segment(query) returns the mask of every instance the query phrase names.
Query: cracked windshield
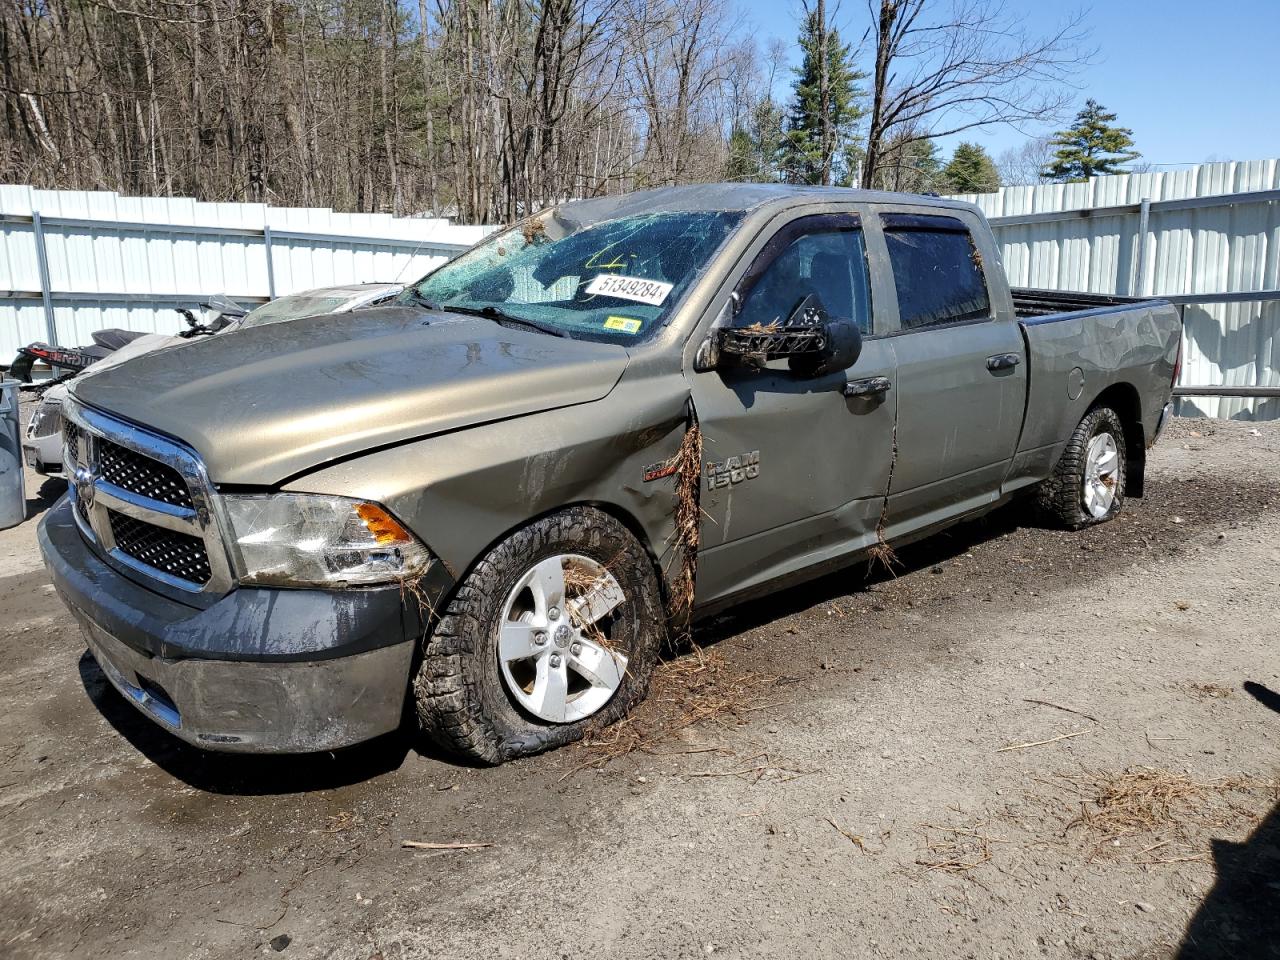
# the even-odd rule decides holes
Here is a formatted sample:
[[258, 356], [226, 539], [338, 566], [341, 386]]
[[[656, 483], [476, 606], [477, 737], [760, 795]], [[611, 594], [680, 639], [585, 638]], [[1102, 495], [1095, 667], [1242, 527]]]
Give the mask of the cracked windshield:
[[531, 326], [557, 335], [625, 342], [638, 341], [660, 326], [711, 257], [741, 219], [741, 213], [711, 212], [680, 212], [644, 215], [587, 223], [568, 219], [553, 210], [509, 229], [433, 272], [404, 294], [406, 299], [442, 309], [489, 316], [498, 321]]

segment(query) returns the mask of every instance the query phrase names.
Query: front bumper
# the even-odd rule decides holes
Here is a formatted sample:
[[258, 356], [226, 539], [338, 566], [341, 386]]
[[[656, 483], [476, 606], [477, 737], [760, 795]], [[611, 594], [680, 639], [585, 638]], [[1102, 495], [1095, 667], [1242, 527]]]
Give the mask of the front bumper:
[[313, 752], [348, 746], [396, 729], [400, 723], [420, 621], [395, 586], [345, 591], [235, 589], [204, 609], [195, 608], [151, 591], [101, 559], [80, 535], [65, 497], [39, 523], [39, 543], [56, 589], [82, 627], [91, 652], [110, 681], [136, 707], [179, 738], [204, 749], [245, 752]]
[[35, 473], [54, 478], [64, 478], [61, 460], [61, 449], [60, 444], [46, 442], [47, 438], [25, 438], [22, 443], [25, 462]]

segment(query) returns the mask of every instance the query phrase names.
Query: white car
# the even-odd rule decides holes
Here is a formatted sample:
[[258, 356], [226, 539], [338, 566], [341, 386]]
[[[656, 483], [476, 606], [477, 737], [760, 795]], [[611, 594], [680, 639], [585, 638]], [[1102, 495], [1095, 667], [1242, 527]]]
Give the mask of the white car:
[[[282, 297], [265, 304], [226, 325], [219, 333], [329, 313], [341, 313], [385, 303], [403, 291], [403, 283], [363, 283], [314, 289]], [[49, 477], [62, 478], [62, 403], [67, 394], [67, 385], [65, 381], [47, 388], [26, 429], [23, 446], [26, 463], [36, 472]], [[132, 341], [86, 369], [79, 377], [90, 376], [167, 345], [184, 342], [183, 338], [162, 334], [147, 334]]]

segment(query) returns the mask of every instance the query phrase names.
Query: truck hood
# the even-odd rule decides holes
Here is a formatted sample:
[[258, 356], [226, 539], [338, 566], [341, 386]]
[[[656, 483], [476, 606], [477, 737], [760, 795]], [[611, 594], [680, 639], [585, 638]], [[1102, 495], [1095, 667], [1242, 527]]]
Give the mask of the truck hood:
[[393, 306], [309, 318], [179, 342], [71, 384], [75, 399], [186, 443], [202, 456], [211, 480], [221, 484], [271, 485], [327, 462], [409, 439], [600, 399], [615, 386], [628, 362], [627, 350], [618, 345], [561, 338], [501, 325], [488, 319]]

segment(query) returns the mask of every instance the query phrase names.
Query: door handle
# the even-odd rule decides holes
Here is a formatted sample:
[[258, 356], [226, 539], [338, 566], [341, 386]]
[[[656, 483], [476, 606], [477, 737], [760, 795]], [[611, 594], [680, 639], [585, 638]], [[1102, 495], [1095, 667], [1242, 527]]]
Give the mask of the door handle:
[[873, 377], [846, 382], [843, 394], [847, 397], [868, 397], [882, 395], [891, 389], [891, 381], [885, 377]]
[[1020, 361], [1020, 355], [1013, 353], [1006, 353], [993, 356], [987, 358], [986, 365], [989, 371], [996, 371], [1010, 369], [1018, 365]]

